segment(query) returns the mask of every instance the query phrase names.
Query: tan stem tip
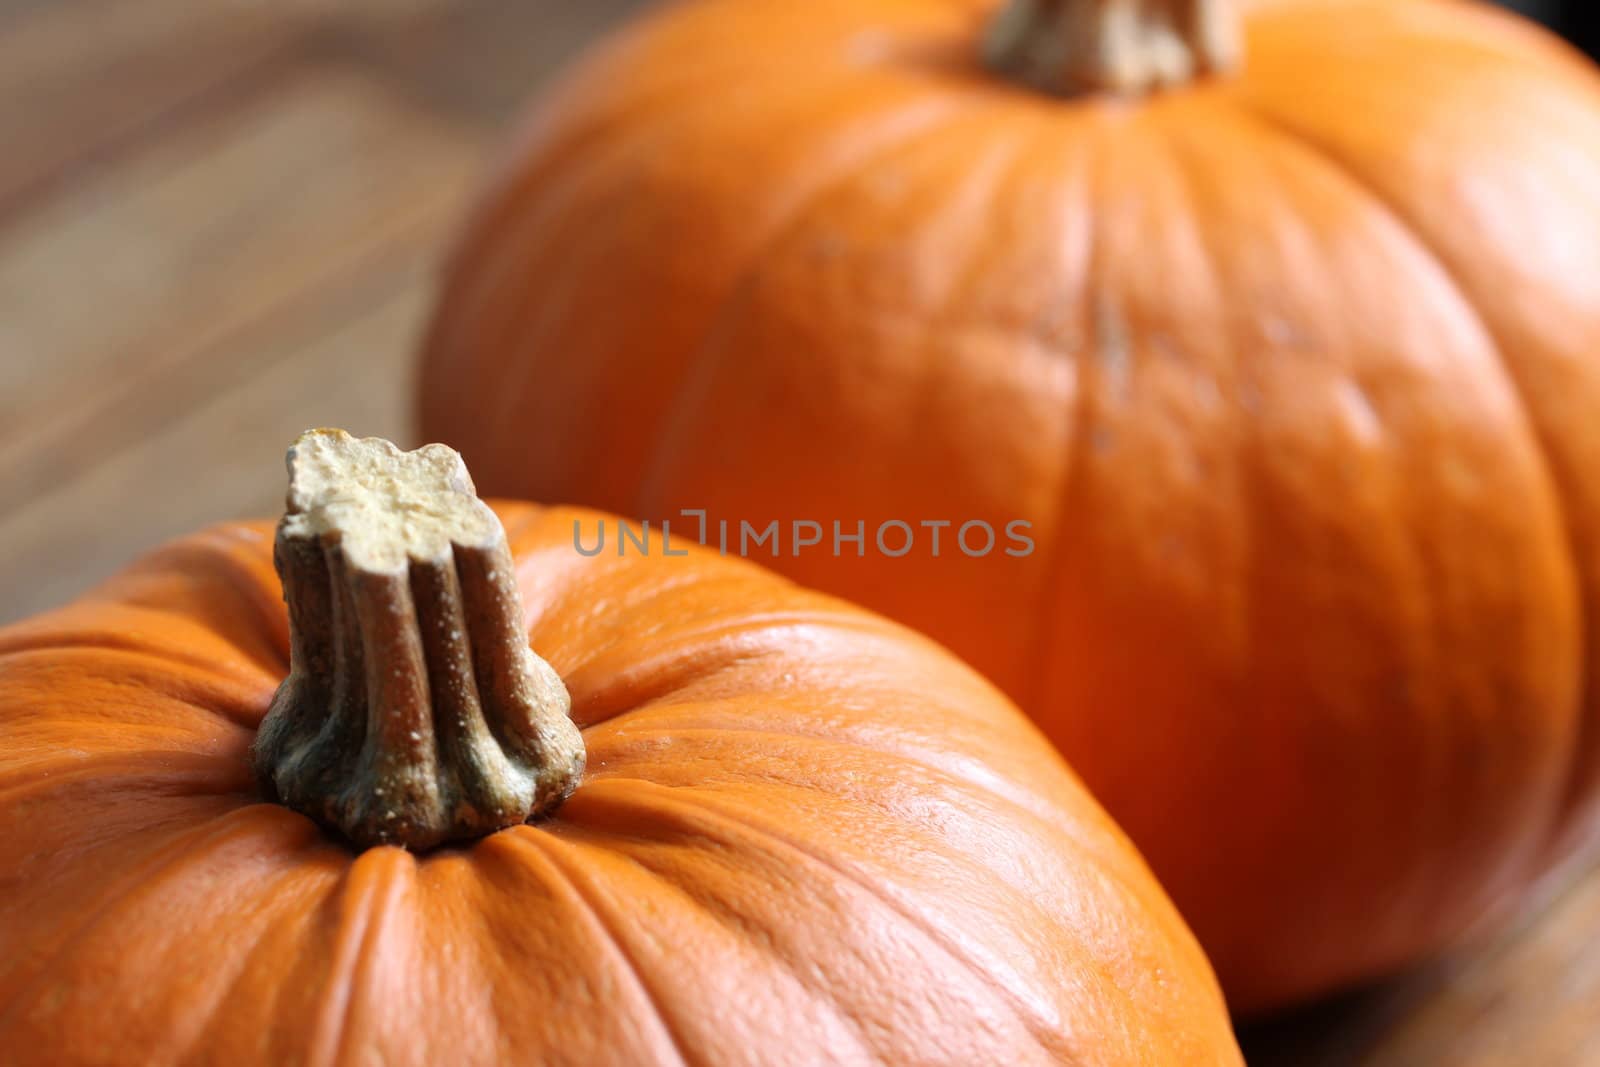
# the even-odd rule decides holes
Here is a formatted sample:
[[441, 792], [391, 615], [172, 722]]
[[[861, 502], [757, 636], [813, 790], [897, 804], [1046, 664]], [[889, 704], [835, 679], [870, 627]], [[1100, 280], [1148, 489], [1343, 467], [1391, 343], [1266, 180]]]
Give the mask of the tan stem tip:
[[1101, 92], [1133, 94], [1190, 83], [1202, 76], [1226, 72], [1237, 66], [1240, 50], [1240, 26], [1228, 0], [1008, 0], [990, 27], [984, 43], [984, 58], [990, 69], [1035, 88], [1061, 96]]
[[252, 747], [256, 771], [266, 795], [336, 831], [361, 848], [388, 843], [416, 850], [480, 837], [552, 810], [576, 788], [586, 761], [581, 735], [569, 717], [570, 699], [558, 674], [529, 648], [510, 553], [499, 519], [479, 498], [459, 454], [439, 444], [406, 453], [381, 438], [357, 439], [341, 430], [308, 430], [288, 452], [289, 493], [275, 543], [275, 560], [290, 615], [291, 671], [277, 691]]

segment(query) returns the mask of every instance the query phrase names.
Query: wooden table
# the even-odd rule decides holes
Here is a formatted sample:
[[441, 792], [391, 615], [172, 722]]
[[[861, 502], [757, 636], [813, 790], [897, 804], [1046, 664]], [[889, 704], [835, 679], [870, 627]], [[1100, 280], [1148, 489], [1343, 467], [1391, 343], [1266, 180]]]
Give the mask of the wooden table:
[[280, 511], [282, 452], [299, 429], [331, 424], [408, 441], [413, 357], [439, 253], [516, 105], [558, 62], [639, 0], [0, 0], [0, 591], [0, 622], [55, 604], [105, 576], [138, 551], [207, 521]]
[[[141, 549], [210, 521], [279, 510], [283, 448], [298, 430], [332, 424], [410, 441], [409, 392], [414, 350], [439, 252], [516, 105], [564, 56], [642, 0], [0, 0], [0, 592], [0, 622], [56, 604], [101, 578]], [[1600, 877], [1564, 878], [1516, 932], [1381, 988], [1245, 1034], [1252, 1063], [1294, 1065], [1593, 1067], [1600, 1060]]]

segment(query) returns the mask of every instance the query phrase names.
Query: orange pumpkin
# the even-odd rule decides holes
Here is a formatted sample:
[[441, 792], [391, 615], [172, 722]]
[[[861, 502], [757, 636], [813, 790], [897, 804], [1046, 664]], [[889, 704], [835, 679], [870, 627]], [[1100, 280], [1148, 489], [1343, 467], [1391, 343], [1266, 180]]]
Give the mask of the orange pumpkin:
[[[752, 552], [804, 583], [845, 595], [922, 629], [984, 671], [1036, 719], [1145, 853], [1210, 952], [1236, 1007], [1262, 1008], [1377, 974], [1453, 940], [1581, 836], [1600, 782], [1600, 357], [1600, 80], [1586, 61], [1534, 26], [1483, 4], [1423, 0], [1064, 0], [703, 0], [668, 7], [609, 42], [546, 98], [456, 252], [422, 372], [422, 431], [462, 448], [490, 491], [589, 504], [696, 529], [698, 522], [818, 521], [825, 548]], [[1031, 555], [968, 557], [953, 540], [963, 522], [1026, 523]]]
[[1219, 990], [1200, 950], [1142, 861], [1027, 721], [988, 684], [933, 644], [893, 624], [715, 553], [581, 556], [573, 530], [605, 520], [592, 512], [477, 503], [458, 458], [436, 446], [400, 457], [389, 445], [322, 433], [302, 438], [277, 552], [290, 607], [280, 604], [268, 524], [226, 524], [158, 551], [76, 605], [0, 631], [0, 1042], [7, 1065], [132, 1063], [637, 1064], [933, 1063], [1240, 1064]]

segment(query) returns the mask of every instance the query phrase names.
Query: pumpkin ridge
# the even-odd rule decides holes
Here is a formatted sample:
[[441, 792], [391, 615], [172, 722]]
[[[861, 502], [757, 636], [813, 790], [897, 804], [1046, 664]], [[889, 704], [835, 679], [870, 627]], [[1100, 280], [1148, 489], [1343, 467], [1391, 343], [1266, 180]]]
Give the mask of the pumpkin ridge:
[[[584, 673], [618, 652], [614, 645], [564, 672], [575, 688], [573, 716], [586, 729], [622, 720], [638, 712], [676, 705], [671, 699], [685, 688], [686, 680], [680, 675], [693, 675], [689, 681], [702, 681], [714, 674], [733, 670], [749, 662], [785, 654], [778, 640], [798, 630], [842, 631], [881, 637], [891, 625], [877, 616], [854, 617], [795, 609], [791, 612], [752, 613], [738, 620], [717, 620], [697, 631], [676, 630], [670, 643], [653, 647], [650, 653], [630, 657], [632, 662], [645, 664], [635, 674], [623, 675], [614, 669], [603, 672], [611, 684], [597, 689], [583, 688]], [[616, 691], [644, 682], [653, 682], [642, 695]], [[650, 677], [651, 669], [675, 668], [674, 675]]]
[[[810, 213], [830, 196], [860, 181], [876, 161], [896, 153], [926, 137], [942, 136], [951, 125], [976, 113], [995, 110], [994, 105], [982, 106], [978, 101], [944, 100], [915, 109], [902, 105], [890, 111], [901, 121], [882, 125], [895, 127], [889, 136], [859, 148], [781, 210], [768, 231], [747, 250], [744, 263], [733, 271], [724, 291], [715, 302], [678, 375], [673, 399], [664, 409], [669, 413], [648, 463], [642, 465], [632, 496], [635, 514], [658, 513], [662, 482], [666, 480], [686, 435], [694, 428], [704, 397], [729, 354], [726, 346], [719, 343], [737, 319], [735, 312], [759, 280], [774, 251], [803, 226]], [[907, 111], [920, 115], [909, 131], [900, 129]]]
[[[10, 632], [0, 631], [0, 662], [13, 657], [74, 651], [92, 655], [123, 656], [150, 661], [160, 666], [176, 667], [237, 685], [248, 684], [248, 680], [240, 677], [235, 664], [219, 663], [214, 655], [193, 652], [162, 640], [147, 640], [135, 630], [93, 630], [65, 624], [60, 630], [28, 627], [7, 628]], [[182, 614], [154, 612], [144, 608], [132, 608], [136, 613], [153, 615], [167, 626], [177, 623], [199, 632], [206, 629]], [[249, 667], [266, 676], [277, 677], [247, 657], [241, 657]]]
[[[291, 890], [306, 880], [303, 872], [295, 871], [289, 873], [277, 883], [278, 892], [261, 895], [282, 908], [261, 924], [255, 943], [246, 951], [239, 954], [239, 963], [228, 986], [215, 998], [215, 1004], [225, 1006], [248, 993], [240, 987], [257, 969], [270, 969], [278, 962], [272, 958], [280, 931], [294, 928], [294, 919], [304, 919], [304, 910], [311, 906], [309, 902], [321, 892], [321, 887]], [[229, 1011], [213, 1008], [204, 1024], [199, 1026], [177, 1063], [203, 1062], [202, 1050], [221, 1044], [230, 1023]], [[306, 835], [314, 839], [315, 830]]]
[[[976, 794], [993, 805], [1025, 816], [1041, 837], [1059, 836], [1067, 838], [1073, 851], [1095, 861], [1104, 874], [1122, 888], [1117, 899], [1137, 901], [1141, 908], [1153, 903], [1137, 884], [1141, 876], [1149, 876], [1148, 866], [1143, 860], [1131, 865], [1117, 855], [1116, 845], [1127, 842], [1119, 829], [1096, 828], [1098, 832], [1088, 832], [1084, 827], [1066, 827], [1008, 796], [916, 758], [890, 752], [897, 763], [921, 769], [931, 779], [959, 794]], [[682, 798], [727, 796], [728, 791], [717, 785], [674, 785], [637, 773], [601, 773], [586, 781], [592, 798], [599, 792], [593, 787], [608, 784], [642, 786], [665, 791]], [[680, 737], [695, 733], [771, 735], [790, 741], [808, 742], [821, 740], [810, 736], [776, 731], [707, 729], [673, 731], [671, 736]], [[616, 838], [615, 830], [590, 824], [580, 805], [563, 820], [565, 824], [602, 838]], [[843, 804], [862, 803], [834, 792], [797, 783], [783, 782], [781, 787], [801, 795], [816, 794]], [[887, 808], [874, 808], [886, 818], [905, 823]], [[976, 865], [979, 858], [963, 851], [958, 855]], [[752, 780], [737, 784], [743, 788], [767, 784]]]
[[[646, 811], [652, 823], [664, 832], [647, 836], [620, 833], [616, 829], [565, 819], [573, 833], [561, 835], [567, 841], [576, 840], [626, 862], [695, 904], [698, 910], [736, 939], [761, 950], [761, 955], [789, 976], [797, 986], [827, 1005], [835, 1019], [852, 1033], [863, 1053], [879, 1044], [853, 1011], [839, 1001], [837, 988], [809, 969], [795, 966], [781, 951], [775, 951], [771, 938], [751, 937], [749, 929], [732, 910], [713, 907], [677, 876], [620, 847], [617, 843], [624, 840], [641, 841], [661, 847], [670, 847], [669, 836], [693, 836], [713, 841], [717, 846], [739, 850], [742, 846], [728, 836], [712, 837], [702, 825], [686, 825], [681, 813], [672, 813], [670, 825], [665, 825], [663, 808], [649, 804], [627, 803], [627, 795], [624, 791], [615, 807]], [[662, 788], [672, 788], [650, 780], [613, 777], [605, 781], [641, 783]], [[714, 820], [725, 825], [739, 826], [736, 821]]]
[[[155, 668], [180, 669], [194, 674], [178, 676], [167, 689], [157, 689], [141, 681], [137, 687], [149, 694], [184, 706], [209, 722], [220, 721], [253, 732], [265, 707], [257, 692], [243, 692], [250, 684], [231, 673], [231, 669], [190, 659], [170, 648], [115, 647], [93, 638], [83, 644], [70, 639], [34, 647], [14, 648], [0, 654], [0, 667], [8, 663], [27, 663], [31, 660], [81, 661], [86, 671], [104, 672], [109, 679], [111, 668], [133, 664]], [[259, 688], [262, 695], [276, 683], [264, 679]]]
[[[660, 734], [676, 738], [689, 737], [699, 734], [719, 737], [738, 736], [781, 738], [788, 741], [891, 757], [899, 764], [916, 768], [960, 791], [974, 793], [1005, 807], [1056, 834], [1065, 834], [1078, 847], [1105, 861], [1110, 859], [1092, 837], [1073, 827], [1064, 827], [1027, 803], [1028, 790], [1008, 790], [1006, 780], [998, 776], [992, 781], [971, 777], [958, 768], [944, 766], [930, 758], [936, 753], [925, 750], [874, 745], [859, 739], [832, 737], [816, 733], [760, 727], [702, 726], [641, 727], [635, 724], [630, 727], [630, 734]], [[597, 771], [586, 782], [634, 780], [665, 788], [678, 788], [648, 777]], [[604, 732], [592, 750], [606, 752]], [[731, 697], [717, 703], [748, 703]], [[814, 790], [828, 796], [837, 795], [820, 788]], [[670, 705], [674, 710], [698, 705]]]
[[[693, 62], [675, 65], [671, 77], [652, 84], [648, 93], [630, 94], [626, 110], [619, 108], [617, 100], [607, 100], [605, 107], [577, 122], [556, 123], [541, 114], [516, 134], [515, 143], [522, 152], [536, 148], [554, 161], [595, 152], [619, 127], [644, 118], [653, 123], [662, 111], [670, 112], [735, 78], [787, 74], [792, 68], [806, 73], [816, 69], [816, 61], [801, 50], [790, 50], [775, 63], [768, 55], [746, 61], [742, 52], [698, 51]], [[537, 169], [518, 174], [502, 172], [496, 175], [445, 259], [445, 287], [453, 295], [464, 286], [457, 270], [470, 265], [468, 251], [479, 244], [479, 235], [527, 220], [507, 220], [504, 205], [516, 203], [529, 189], [549, 180], [547, 170]], [[615, 66], [629, 64], [630, 41], [614, 42], [596, 65], [568, 71], [562, 81], [573, 90]], [[455, 330], [443, 330], [446, 320], [436, 317], [429, 329], [427, 346], [456, 345]], [[470, 323], [482, 313], [480, 304], [457, 306], [466, 312], [449, 322]], [[503, 257], [488, 257], [486, 273], [503, 267]], [[834, 50], [831, 41], [826, 48], [819, 44], [818, 54], [828, 56]], [[717, 60], [734, 60], [723, 65]]]
[[[1060, 1024], [1044, 1019], [1024, 1005], [1010, 982], [1001, 979], [993, 968], [972, 957], [969, 951], [924, 917], [892, 897], [848, 863], [829, 856], [791, 834], [755, 820], [742, 808], [737, 816], [714, 803], [703, 803], [710, 798], [649, 781], [647, 792], [655, 795], [649, 804], [657, 809], [681, 806], [714, 823], [733, 827], [734, 832], [762, 841], [781, 852], [795, 855], [844, 879], [922, 935], [987, 988], [1000, 994], [999, 999], [1042, 1048], [1062, 1057], [1072, 1054], [1061, 1042], [1067, 1038]], [[636, 797], [625, 796], [621, 802], [638, 804]], [[1127, 991], [1114, 990], [1125, 998]], [[1129, 1008], [1137, 1007], [1128, 999]]]
[[[192, 1051], [204, 1045], [208, 1034], [217, 1026], [227, 1026], [232, 989], [247, 975], [260, 943], [250, 951], [218, 954], [222, 967], [210, 963], [202, 994], [187, 1002], [182, 1017], [187, 1022], [191, 1014], [197, 1017], [187, 1028], [187, 1035], [173, 1052], [171, 1063], [190, 1063], [199, 1061]], [[236, 887], [235, 897], [252, 905], [253, 913], [248, 927], [251, 934], [261, 933], [294, 912], [302, 896], [284, 892], [301, 879], [300, 871], [280, 870], [265, 879]], [[222, 866], [226, 859], [222, 853], [230, 846], [250, 846], [256, 844], [257, 832], [239, 838], [216, 843], [208, 849], [213, 866]], [[313, 836], [298, 828], [281, 826], [273, 829], [285, 840]], [[197, 1003], [203, 997], [207, 1003]]]
[[606, 912], [590, 894], [586, 876], [581, 875], [577, 865], [569, 865], [563, 853], [576, 847], [554, 834], [530, 826], [515, 828], [508, 836], [517, 850], [533, 854], [557, 876], [573, 902], [589, 915], [598, 934], [603, 937], [621, 968], [650, 1007], [679, 1064], [683, 1067], [691, 1067], [694, 1062], [687, 1054], [687, 1046], [669, 1016], [658, 993], [646, 979], [637, 961], [616, 932]]
[[733, 274], [720, 298], [716, 300], [677, 378], [675, 398], [664, 408], [668, 413], [648, 462], [641, 464], [637, 484], [631, 494], [634, 514], [660, 514], [661, 484], [668, 479], [686, 437], [697, 425], [706, 397], [731, 351], [719, 341], [737, 323], [737, 312], [774, 257], [773, 253], [808, 224], [812, 212], [830, 197], [860, 182], [877, 160], [906, 150], [924, 138], [944, 137], [961, 122], [1005, 111], [1004, 103], [979, 99], [939, 98], [940, 108], [928, 103], [919, 110], [933, 113], [925, 125], [917, 125], [903, 136], [874, 144], [827, 174], [818, 184], [780, 212], [782, 218], [749, 249], [745, 262]]
[[[1576, 736], [1567, 753], [1559, 800], [1550, 813], [1541, 847], [1551, 847], [1560, 835], [1565, 819], [1580, 802], [1581, 773], [1587, 751], [1600, 737], [1600, 683], [1585, 651], [1591, 647], [1595, 623], [1586, 590], [1590, 578], [1582, 566], [1577, 526], [1566, 497], [1565, 486], [1546, 437], [1509, 358], [1503, 340], [1473, 300], [1452, 264], [1413, 220], [1384, 191], [1313, 136], [1258, 109], [1240, 103], [1237, 113], [1308, 152], [1362, 193], [1400, 229], [1432, 264], [1485, 338], [1491, 354], [1514, 397], [1540, 470], [1551, 491], [1550, 496], [1561, 530], [1566, 565], [1578, 588], [1574, 598], [1576, 621], [1575, 643], [1579, 650], [1576, 707], [1569, 709]], [[1537, 863], [1536, 855], [1526, 862]]]
[[[1073, 366], [1073, 391], [1069, 405], [1070, 431], [1064, 435], [1067, 455], [1060, 468], [1059, 483], [1052, 491], [1051, 537], [1040, 541], [1049, 545], [1050, 558], [1042, 570], [1028, 631], [1030, 651], [1023, 661], [1030, 664], [1031, 683], [1015, 697], [1023, 709], [1047, 707], [1046, 696], [1052, 685], [1047, 667], [1054, 657], [1051, 649], [1054, 643], [1056, 590], [1068, 561], [1062, 541], [1072, 512], [1070, 502], [1082, 472], [1084, 459], [1092, 445], [1093, 431], [1090, 425], [1091, 404], [1083, 367], [1085, 357], [1081, 348], [1063, 353]], [[1096, 214], [1091, 208], [1098, 201], [1105, 148], [1097, 143], [1082, 149], [1075, 176], [1078, 193], [1077, 219], [1085, 231], [1080, 240], [1083, 271], [1081, 282], [1085, 297], [1099, 291]], [[1059, 339], [1051, 342], [1058, 350], [1063, 348]]]
[[111, 917], [111, 913], [163, 877], [189, 863], [202, 864], [206, 859], [210, 845], [251, 830], [249, 826], [234, 825], [247, 817], [250, 807], [234, 807], [179, 831], [114, 882], [89, 910], [79, 914], [58, 942], [48, 951], [11, 1000], [0, 1009], [0, 1036], [10, 1032], [18, 1018], [25, 1016], [29, 1001], [44, 995], [46, 981], [52, 973], [69, 962], [72, 951], [86, 941], [100, 925]]
[[[48, 756], [7, 763], [0, 771], [0, 808], [21, 799], [47, 795], [64, 786], [76, 784], [79, 778], [88, 778], [104, 785], [109, 782], [144, 782], [175, 787], [165, 795], [183, 798], [213, 798], [238, 795], [256, 800], [254, 784], [248, 777], [248, 767], [239, 754], [201, 752], [196, 750], [135, 748], [123, 750], [105, 750], [73, 756]], [[231, 784], [206, 781], [220, 768], [245, 776]], [[218, 788], [177, 788], [180, 784], [191, 787], [199, 783]], [[41, 780], [16, 782], [34, 775], [46, 776]]]
[[415, 888], [416, 859], [402, 848], [385, 847], [366, 850], [349, 862], [322, 902], [337, 909], [338, 916], [324, 985], [322, 1010], [309, 1031], [307, 1063], [311, 1065], [335, 1065], [356, 1060], [345, 1047], [350, 1038], [353, 1014], [359, 1007], [362, 992], [370, 993], [373, 978], [370, 947], [382, 939], [384, 924], [402, 891]]
[[255, 651], [218, 634], [237, 650], [240, 657], [277, 676], [288, 670], [287, 621], [282, 607], [281, 592], [276, 583], [262, 581], [263, 568], [270, 568], [270, 536], [260, 527], [265, 524], [217, 523], [169, 545], [156, 548], [136, 562], [130, 572], [104, 581], [87, 597], [91, 601], [104, 599], [131, 609], [145, 610], [200, 626], [204, 623], [186, 606], [154, 604], [138, 593], [137, 584], [143, 579], [165, 572], [192, 574], [197, 571], [220, 582], [234, 602], [246, 608], [250, 619], [243, 624], [271, 654], [271, 661], [263, 660]]
[[[848, 157], [837, 162], [840, 169], [850, 169], [857, 155], [875, 154], [884, 143], [876, 139], [888, 128], [887, 136], [894, 137], [903, 123], [913, 123], [912, 136], [925, 132], [925, 123], [934, 123], [947, 111], [958, 108], [956, 99], [910, 104], [899, 98], [842, 133], [835, 131], [816, 136], [820, 147], [814, 148], [817, 158], [827, 158], [830, 152], [841, 151]], [[521, 399], [529, 394], [528, 383], [537, 379], [539, 359], [530, 359], [496, 381], [496, 402], [479, 410], [478, 416], [486, 425], [502, 428], [519, 420]], [[529, 325], [541, 312], [532, 302], [523, 302], [498, 318], [487, 318], [496, 328], [486, 335], [492, 340], [491, 349], [507, 347], [533, 332]], [[657, 128], [648, 124], [632, 132], [634, 141], [671, 147], [672, 139], [680, 134], [676, 127]], [[556, 235], [533, 242], [532, 247], [548, 256], [566, 255], [558, 228]], [[821, 110], [815, 96], [797, 92], [794, 99], [804, 103], [791, 118], [793, 122]], [[523, 255], [503, 265], [506, 271], [536, 270], [539, 258]], [[531, 231], [543, 218], [522, 216], [515, 220], [520, 230]], [[568, 172], [557, 175], [565, 184], [583, 190], [586, 184]], [[560, 195], [560, 185], [552, 198], [570, 213], [572, 207]], [[706, 107], [706, 113], [715, 114], [723, 105], [713, 98]], [[524, 243], [507, 241], [501, 247], [514, 251]], [[637, 146], [630, 141], [625, 147], [636, 154]], [[490, 273], [497, 264], [491, 263], [481, 273]], [[680, 115], [674, 116], [680, 124], [690, 124]], [[607, 153], [595, 153], [599, 159], [611, 159]], [[770, 138], [774, 133], [769, 128], [761, 133]], [[621, 152], [617, 145], [609, 145], [612, 152]], [[752, 252], [753, 261], [759, 263], [759, 254]], [[782, 218], [771, 225], [781, 229]], [[838, 146], [850, 145], [847, 152]], [[690, 112], [698, 120], [700, 112]]]

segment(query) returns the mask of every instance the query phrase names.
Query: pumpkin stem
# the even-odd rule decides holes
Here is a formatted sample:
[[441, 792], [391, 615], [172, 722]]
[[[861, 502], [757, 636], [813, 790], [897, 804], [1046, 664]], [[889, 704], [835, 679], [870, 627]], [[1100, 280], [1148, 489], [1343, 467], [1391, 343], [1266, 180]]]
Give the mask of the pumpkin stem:
[[1238, 20], [1228, 0], [1009, 0], [990, 27], [984, 43], [984, 58], [990, 69], [1047, 92], [1064, 96], [1098, 92], [1131, 94], [1188, 83], [1206, 74], [1223, 73], [1236, 66], [1240, 49]]
[[510, 551], [498, 517], [479, 498], [458, 452], [438, 444], [407, 453], [381, 438], [357, 439], [340, 430], [310, 430], [300, 436], [288, 452], [289, 488], [285, 514], [276, 531], [275, 558], [290, 616], [291, 664], [252, 746], [255, 769], [266, 795], [336, 831], [361, 848], [390, 843], [415, 850], [482, 836], [554, 809], [575, 789], [586, 763], [582, 736], [569, 717], [569, 695], [554, 669], [529, 649]]

